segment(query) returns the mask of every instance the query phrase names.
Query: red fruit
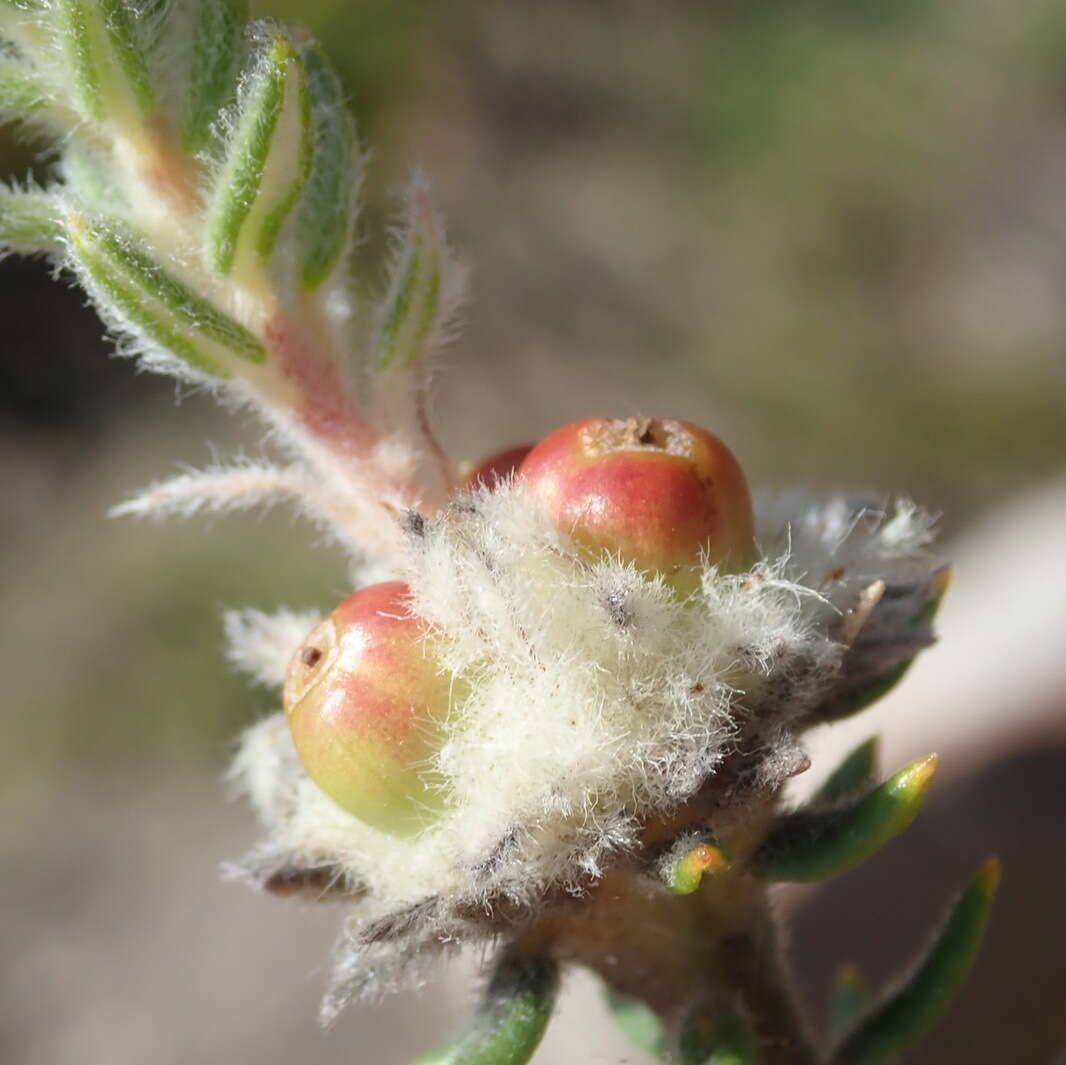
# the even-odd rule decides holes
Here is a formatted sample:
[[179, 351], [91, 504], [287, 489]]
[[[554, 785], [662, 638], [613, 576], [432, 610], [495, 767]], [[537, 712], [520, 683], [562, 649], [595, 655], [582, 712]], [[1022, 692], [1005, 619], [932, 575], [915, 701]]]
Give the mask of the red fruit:
[[622, 420], [591, 418], [566, 425], [537, 444], [523, 462], [518, 473], [558, 527], [590, 552], [617, 554], [644, 570], [661, 573], [683, 594], [698, 586], [697, 564], [703, 556], [727, 569], [742, 570], [753, 561], [753, 515], [746, 479], [735, 457], [716, 436], [687, 422], [662, 418], [633, 418]]
[[340, 806], [379, 830], [398, 835], [411, 834], [431, 823], [443, 802], [428, 764], [443, 742], [442, 725], [449, 709], [451, 680], [438, 669], [426, 638], [426, 624], [410, 612], [408, 586], [401, 582], [386, 582], [365, 587], [342, 602], [307, 638], [290, 664], [284, 687], [284, 707], [299, 759], [313, 781]]
[[501, 481], [511, 477], [532, 449], [532, 445], [521, 445], [497, 453], [486, 459], [475, 468], [471, 472], [464, 480], [463, 487], [468, 488], [483, 486], [491, 490]]

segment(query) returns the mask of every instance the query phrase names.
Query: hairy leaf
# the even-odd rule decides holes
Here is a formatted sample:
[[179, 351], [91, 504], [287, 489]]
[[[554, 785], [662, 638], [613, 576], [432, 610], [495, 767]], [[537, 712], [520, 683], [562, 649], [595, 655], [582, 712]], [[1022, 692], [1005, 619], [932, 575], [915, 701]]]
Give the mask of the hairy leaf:
[[150, 114], [155, 105], [155, 94], [150, 73], [129, 10], [122, 0], [96, 0], [110, 46], [128, 84], [130, 92], [140, 111], [144, 114]]
[[248, 17], [248, 0], [201, 0], [197, 13], [183, 131], [183, 144], [187, 151], [194, 152], [204, 147], [210, 138], [213, 126], [225, 104], [236, 88], [236, 75], [242, 28]]
[[402, 371], [424, 360], [458, 303], [462, 287], [461, 272], [451, 257], [445, 241], [443, 226], [430, 201], [428, 184], [423, 177], [416, 177], [409, 189], [406, 218], [390, 277], [389, 287], [379, 309], [379, 324], [373, 352], [373, 368], [377, 371]]
[[320, 45], [314, 43], [301, 48], [301, 54], [307, 74], [314, 140], [311, 171], [300, 212], [299, 230], [301, 243], [300, 256], [301, 280], [305, 289], [315, 289], [327, 279], [340, 259], [350, 239], [360, 178], [354, 126], [346, 106], [340, 81], [330, 65]]
[[418, 1060], [417, 1065], [524, 1065], [534, 1053], [542, 1038], [553, 1008], [558, 979], [556, 964], [548, 959], [518, 957], [507, 954], [498, 965], [475, 1015], [466, 1029], [447, 1048]]
[[27, 253], [43, 252], [56, 253], [61, 251], [64, 228], [60, 214], [52, 197], [45, 192], [12, 190], [0, 184], [0, 247]]
[[104, 103], [99, 66], [99, 58], [94, 47], [91, 9], [87, 0], [56, 0], [56, 25], [80, 105], [88, 116], [95, 119], [103, 118]]
[[277, 34], [257, 59], [246, 91], [242, 94], [238, 118], [217, 178], [208, 213], [205, 236], [207, 261], [218, 275], [229, 275], [234, 269], [240, 246], [246, 242], [261, 262], [271, 254], [281, 226], [298, 197], [309, 171], [311, 143], [309, 105], [305, 81], [296, 52], [285, 38]]

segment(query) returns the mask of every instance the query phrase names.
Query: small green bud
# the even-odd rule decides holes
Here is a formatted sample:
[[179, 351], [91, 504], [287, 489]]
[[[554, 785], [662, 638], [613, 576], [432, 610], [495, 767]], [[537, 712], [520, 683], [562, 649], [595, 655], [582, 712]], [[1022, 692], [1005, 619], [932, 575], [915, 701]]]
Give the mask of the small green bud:
[[726, 872], [730, 867], [730, 859], [722, 847], [710, 842], [703, 842], [692, 846], [670, 861], [666, 873], [667, 884], [672, 894], [683, 895], [691, 894], [697, 891], [705, 875]]

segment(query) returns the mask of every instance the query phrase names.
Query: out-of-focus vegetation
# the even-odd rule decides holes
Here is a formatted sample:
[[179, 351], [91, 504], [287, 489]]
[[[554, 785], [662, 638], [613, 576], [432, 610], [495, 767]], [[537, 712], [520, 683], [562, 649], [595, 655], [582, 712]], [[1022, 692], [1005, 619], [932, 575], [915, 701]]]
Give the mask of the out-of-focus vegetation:
[[[757, 484], [903, 491], [944, 512], [949, 534], [999, 502], [1066, 469], [1066, 10], [1060, 0], [696, 0], [417, 4], [410, 0], [270, 0], [269, 11], [307, 23], [323, 40], [347, 80], [363, 139], [374, 148], [363, 259], [373, 271], [391, 207], [388, 195], [417, 161], [435, 178], [439, 201], [474, 276], [465, 332], [450, 352], [439, 403], [444, 432], [456, 453], [472, 458], [587, 414], [671, 413], [709, 425], [731, 442]], [[256, 452], [257, 428], [217, 413], [204, 397], [174, 407], [172, 386], [106, 359], [99, 327], [77, 293], [51, 282], [43, 265], [6, 260], [0, 267], [5, 349], [0, 372], [0, 535], [4, 536], [0, 624], [8, 729], [0, 757], [0, 795], [47, 793], [64, 775], [223, 765], [231, 733], [272, 704], [228, 672], [219, 651], [221, 606], [328, 606], [348, 590], [342, 560], [279, 509], [257, 518], [151, 526], [106, 520], [107, 505], [179, 464], [211, 461], [204, 440]], [[47, 157], [4, 133], [0, 169], [46, 175]]]

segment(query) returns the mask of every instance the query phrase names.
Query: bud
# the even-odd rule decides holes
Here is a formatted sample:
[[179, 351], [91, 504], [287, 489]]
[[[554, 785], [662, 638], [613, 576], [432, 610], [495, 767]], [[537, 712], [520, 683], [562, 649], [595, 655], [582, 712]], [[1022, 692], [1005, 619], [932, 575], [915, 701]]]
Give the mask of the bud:
[[753, 557], [753, 513], [745, 477], [734, 456], [719, 439], [702, 429], [680, 420], [657, 418], [604, 419], [591, 418], [564, 426], [536, 445], [520, 466], [520, 475], [549, 513], [555, 525], [589, 551], [615, 553], [642, 569], [661, 573], [682, 594], [698, 586], [697, 565], [703, 557], [733, 571], [748, 567]]
[[399, 581], [367, 586], [346, 599], [306, 639], [289, 666], [284, 688], [284, 709], [299, 758], [311, 779], [337, 804], [379, 830], [396, 835], [410, 835], [432, 823], [443, 802], [430, 763], [443, 741], [442, 727], [449, 708], [452, 679], [438, 669], [426, 638], [426, 624], [410, 612], [407, 585]]
[[508, 479], [514, 475], [523, 461], [532, 449], [532, 445], [519, 445], [494, 454], [484, 460], [469, 473], [464, 480], [463, 487], [470, 488], [482, 486], [491, 490], [495, 488], [500, 481]]

